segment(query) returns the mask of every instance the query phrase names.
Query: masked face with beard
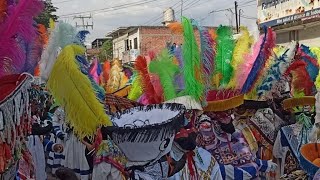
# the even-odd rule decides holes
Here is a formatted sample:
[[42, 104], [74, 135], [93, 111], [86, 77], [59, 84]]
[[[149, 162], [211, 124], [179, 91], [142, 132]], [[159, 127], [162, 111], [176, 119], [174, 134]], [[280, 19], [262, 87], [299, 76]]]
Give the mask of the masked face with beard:
[[227, 110], [229, 111], [217, 112], [211, 112], [206, 114], [213, 120], [217, 121], [220, 126], [221, 130], [225, 132], [225, 133], [232, 134], [235, 132], [235, 128], [232, 122], [233, 121], [232, 112], [231, 110]]
[[185, 129], [183, 128], [176, 134], [175, 139], [174, 141], [183, 149], [181, 150], [187, 151], [191, 151], [195, 149], [197, 145], [196, 141], [197, 135], [197, 134], [194, 128], [189, 129]]

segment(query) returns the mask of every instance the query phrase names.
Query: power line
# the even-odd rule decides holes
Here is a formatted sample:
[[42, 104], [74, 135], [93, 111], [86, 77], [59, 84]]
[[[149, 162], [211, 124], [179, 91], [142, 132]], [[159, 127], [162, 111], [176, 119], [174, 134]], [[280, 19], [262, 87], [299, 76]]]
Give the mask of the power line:
[[64, 1], [54, 2], [51, 3], [55, 4], [60, 4], [73, 1], [75, 0], [65, 0]]
[[[200, 19], [200, 21], [202, 21], [209, 17], [212, 13], [221, 12], [227, 11], [231, 11], [233, 13], [231, 9], [232, 8], [234, 7], [230, 7], [228, 8], [227, 8], [215, 10], [210, 11], [206, 16]], [[240, 6], [238, 6], [239, 8], [243, 7], [247, 7], [250, 3], [255, 2], [257, 1], [255, 0], [251, 0], [244, 2], [238, 5]]]
[[[184, 9], [183, 7], [183, 11], [190, 9], [191, 7], [200, 1], [201, 0], [194, 0], [192, 1], [187, 4], [186, 5]], [[155, 21], [151, 24], [157, 24], [158, 22], [159, 21]], [[182, 11], [180, 10], [179, 10], [175, 13], [178, 14]], [[159, 16], [158, 20], [162, 18], [162, 15], [160, 15], [160, 18]]]
[[[144, 23], [142, 24], [149, 24], [160, 19], [161, 17], [162, 19], [162, 15], [159, 19], [159, 15], [156, 16], [150, 19]], [[170, 7], [174, 8], [176, 6], [180, 4], [180, 0], [172, 6]]]
[[[149, 23], [147, 23], [151, 25], [157, 23], [159, 23], [157, 22], [163, 18], [162, 13], [159, 17], [159, 14], [156, 19], [153, 20]], [[181, 12], [181, 10], [179, 10], [174, 13], [177, 14]], [[181, 4], [180, 1], [176, 4]], [[185, 1], [183, 2], [188, 2], [189, 0]]]
[[68, 14], [60, 15], [60, 17], [66, 17], [76, 15], [87, 13], [94, 13], [92, 14], [99, 12], [113, 11], [123, 9], [140, 5], [144, 5], [150, 3], [158, 1], [159, 0], [145, 0], [141, 1], [133, 2], [130, 3], [117, 5], [115, 6], [109, 7], [98, 9], [91, 10], [79, 12], [70, 13]]

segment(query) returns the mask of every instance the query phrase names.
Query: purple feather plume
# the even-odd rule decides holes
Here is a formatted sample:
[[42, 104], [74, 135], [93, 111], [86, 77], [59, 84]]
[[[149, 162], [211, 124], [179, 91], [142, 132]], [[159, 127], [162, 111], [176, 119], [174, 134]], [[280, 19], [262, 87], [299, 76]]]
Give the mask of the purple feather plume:
[[[181, 46], [179, 46], [175, 48], [174, 56], [175, 56], [179, 64], [180, 71], [182, 69], [183, 69], [184, 64], [182, 63], [184, 62], [183, 59]], [[180, 91], [184, 89], [184, 80], [183, 75], [181, 72], [177, 74], [175, 78], [175, 82], [177, 86], [178, 91]]]
[[37, 35], [37, 28], [34, 24], [33, 18], [37, 16], [43, 9], [43, 5], [42, 1], [38, 0], [20, 0], [16, 6], [12, 5], [8, 7], [8, 13], [9, 15], [6, 19], [0, 26], [0, 45], [0, 77], [7, 74], [17, 73], [21, 73], [21, 71], [25, 65], [27, 60], [26, 56], [25, 47], [22, 43], [31, 43]]
[[203, 76], [204, 81], [205, 85], [205, 96], [206, 96], [211, 86], [211, 81], [214, 71], [214, 58], [216, 54], [214, 47], [215, 43], [212, 37], [207, 29], [201, 26], [194, 20], [195, 21], [192, 21], [194, 26], [196, 26], [198, 30], [200, 35], [201, 45], [201, 56]]

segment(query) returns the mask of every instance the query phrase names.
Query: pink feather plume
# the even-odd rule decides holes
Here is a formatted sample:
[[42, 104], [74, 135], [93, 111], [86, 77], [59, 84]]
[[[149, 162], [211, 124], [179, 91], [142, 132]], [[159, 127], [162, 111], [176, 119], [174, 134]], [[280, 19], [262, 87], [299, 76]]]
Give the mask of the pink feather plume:
[[239, 70], [236, 71], [237, 82], [237, 88], [240, 89], [242, 88], [251, 70], [254, 63], [258, 56], [260, 51], [261, 45], [263, 42], [264, 35], [262, 35], [258, 38], [260, 39], [254, 44], [252, 54], [246, 54], [244, 55], [245, 59], [244, 63], [239, 65]]
[[25, 48], [21, 42], [25, 43], [29, 43], [33, 41], [37, 36], [37, 27], [34, 22], [33, 18], [37, 16], [41, 12], [43, 8], [43, 3], [39, 0], [20, 0], [16, 6], [12, 6], [8, 7], [8, 13], [9, 15], [1, 25], [0, 23], [0, 45], [0, 77], [7, 74], [17, 73], [21, 73], [22, 68], [26, 63], [26, 55], [23, 48]]

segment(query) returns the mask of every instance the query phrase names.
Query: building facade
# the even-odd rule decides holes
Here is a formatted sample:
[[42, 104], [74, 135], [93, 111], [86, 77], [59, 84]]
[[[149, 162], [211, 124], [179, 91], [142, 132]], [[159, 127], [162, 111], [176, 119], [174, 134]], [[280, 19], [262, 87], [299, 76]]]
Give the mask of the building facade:
[[283, 45], [287, 45], [290, 41], [296, 41], [302, 44], [309, 46], [320, 46], [320, 32], [318, 31], [320, 28], [320, 4], [319, 0], [258, 0], [258, 24], [261, 29], [265, 26], [273, 28], [277, 34], [277, 44]]
[[[123, 61], [121, 63], [130, 63], [134, 62], [138, 55], [148, 55], [149, 52], [153, 52], [157, 54], [161, 52], [166, 47], [167, 43], [175, 43], [178, 45], [182, 44], [183, 40], [183, 36], [179, 34], [173, 34], [169, 28], [165, 26], [131, 26], [129, 27], [121, 27], [110, 33], [106, 36], [112, 37], [113, 45], [113, 58], [117, 58]], [[196, 38], [199, 43], [199, 33], [195, 31]], [[206, 27], [210, 29], [215, 27]]]

